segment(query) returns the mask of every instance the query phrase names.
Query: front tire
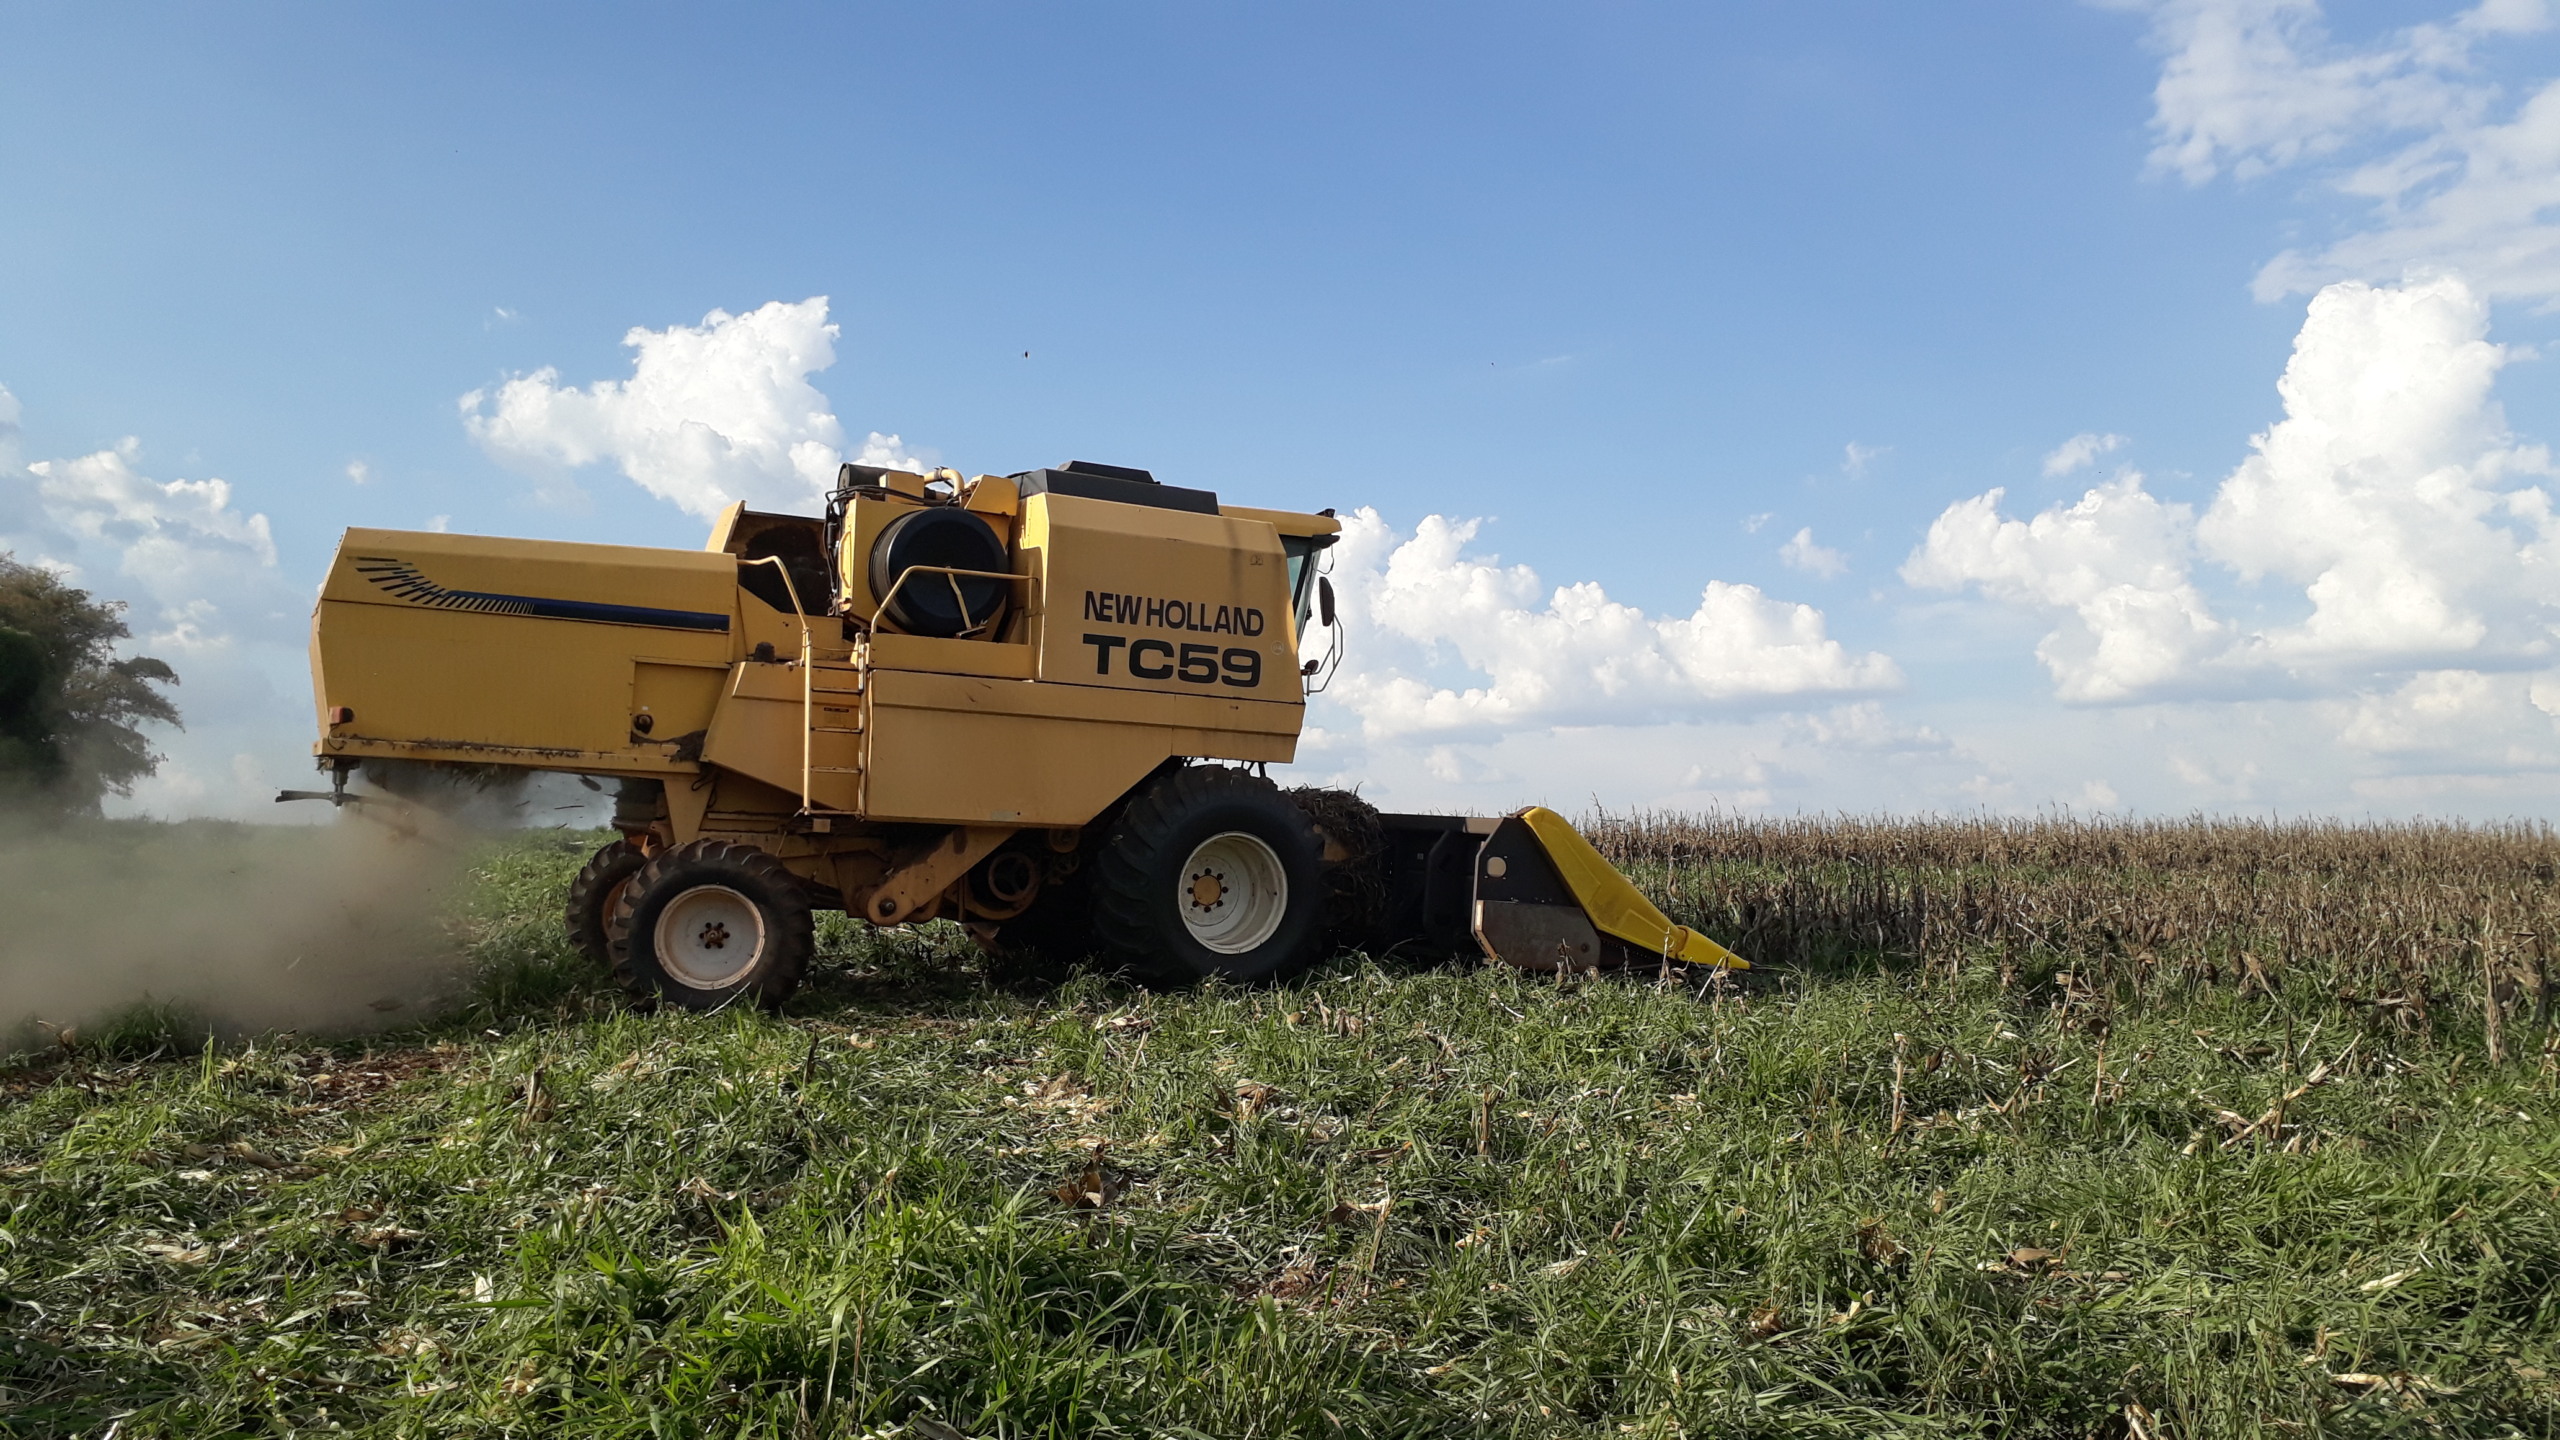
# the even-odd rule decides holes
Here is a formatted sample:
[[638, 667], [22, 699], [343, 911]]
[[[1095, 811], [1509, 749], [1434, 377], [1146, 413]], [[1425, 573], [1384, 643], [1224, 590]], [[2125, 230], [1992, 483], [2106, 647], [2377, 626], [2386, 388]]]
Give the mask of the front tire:
[[611, 923], [613, 968], [617, 981], [631, 994], [697, 1011], [716, 1010], [744, 996], [770, 1009], [778, 1006], [798, 988], [815, 946], [809, 897], [798, 879], [773, 856], [752, 846], [719, 840], [699, 840], [654, 856], [623, 888]]
[[1192, 766], [1161, 773], [1133, 798], [1110, 832], [1094, 867], [1093, 919], [1097, 938], [1110, 950], [1130, 957], [1155, 974], [1177, 980], [1214, 977], [1257, 982], [1311, 961], [1320, 939], [1323, 907], [1320, 841], [1309, 818], [1266, 780], [1226, 766]]

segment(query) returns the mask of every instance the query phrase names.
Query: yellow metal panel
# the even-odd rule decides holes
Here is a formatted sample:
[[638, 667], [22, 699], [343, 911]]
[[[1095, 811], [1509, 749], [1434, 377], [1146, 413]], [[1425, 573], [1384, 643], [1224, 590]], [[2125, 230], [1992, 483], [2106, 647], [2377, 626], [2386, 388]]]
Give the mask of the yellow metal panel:
[[[586, 602], [675, 612], [733, 614], [737, 600], [735, 559], [708, 552], [357, 528], [346, 531], [322, 592], [322, 599], [460, 611], [501, 609], [492, 598]], [[406, 572], [370, 561], [410, 567]]]
[[921, 500], [861, 496], [854, 499], [848, 509], [838, 557], [838, 583], [847, 612], [869, 622], [877, 610], [880, 597], [873, 593], [868, 579], [871, 550], [881, 531], [889, 521], [913, 509], [924, 508]]
[[1206, 730], [1172, 727], [1166, 730], [1169, 754], [1198, 758], [1255, 762], [1288, 763], [1294, 759], [1295, 734], [1276, 734], [1226, 730]]
[[728, 553], [738, 524], [745, 511], [744, 502], [731, 502], [715, 520], [704, 547], [707, 552]]
[[1558, 813], [1540, 806], [1518, 811], [1595, 927], [1650, 953], [1690, 963], [1749, 969], [1748, 963], [1704, 936], [1674, 925]]
[[309, 666], [312, 678], [316, 722], [319, 732], [324, 736], [330, 733], [329, 712], [330, 704], [326, 657], [321, 641], [319, 606], [315, 605], [311, 635], [307, 646]]
[[872, 820], [1047, 826], [1083, 825], [1174, 752], [1164, 727], [916, 709], [875, 703], [868, 705], [870, 767], [864, 772], [863, 813]]
[[1292, 758], [1302, 706], [913, 672], [873, 671], [864, 697], [866, 766], [861, 808], [868, 819], [1063, 826], [1084, 824], [1170, 756], [1285, 762]]
[[1030, 644], [977, 640], [949, 639], [876, 632], [869, 640], [870, 665], [882, 669], [925, 671], [1024, 680], [1032, 679], [1034, 652]]
[[796, 666], [771, 662], [744, 661], [730, 667], [725, 692], [729, 696], [788, 702], [796, 706], [801, 703], [803, 690], [801, 673]]
[[1260, 521], [1271, 524], [1280, 534], [1294, 536], [1336, 535], [1343, 528], [1336, 517], [1226, 504], [1221, 503], [1220, 513], [1228, 517]]
[[629, 650], [595, 643], [597, 627], [526, 618], [323, 600], [317, 626], [325, 663], [321, 706], [351, 706], [355, 719], [330, 733], [343, 737], [591, 751], [626, 750], [633, 657]]
[[[703, 761], [785, 791], [796, 799], [801, 794], [803, 755], [803, 705], [796, 672], [775, 666], [741, 665], [731, 691], [714, 716], [702, 749]], [[818, 808], [852, 811], [860, 805], [860, 775], [844, 772], [859, 763], [859, 734], [824, 731], [809, 735], [809, 797]], [[831, 704], [820, 708], [818, 724], [854, 727], [858, 713], [851, 705]], [[790, 680], [787, 694], [774, 694], [776, 673]]]
[[727, 666], [706, 663], [680, 664], [643, 660], [634, 663], [630, 709], [635, 733], [641, 716], [649, 716], [648, 740], [664, 744], [708, 728], [729, 674]]
[[1168, 695], [1085, 686], [1019, 682], [917, 672], [873, 671], [870, 698], [877, 703], [924, 709], [993, 714], [1031, 718], [1054, 718], [1296, 737], [1303, 712], [1303, 702], [1271, 703], [1201, 694]]
[[526, 751], [565, 757], [615, 755], [663, 763], [664, 746], [634, 741], [630, 728], [636, 662], [726, 664], [735, 622], [735, 565], [728, 557], [691, 552], [358, 529], [346, 533], [314, 615], [315, 698], [320, 708], [350, 707], [354, 721], [327, 729], [335, 740], [391, 743], [414, 752]]
[[1008, 477], [980, 474], [968, 487], [965, 505], [970, 510], [988, 515], [1014, 516], [1020, 513], [1020, 493], [1017, 483]]
[[1041, 681], [1189, 696], [1211, 695], [1270, 701], [1300, 698], [1285, 557], [1276, 530], [1267, 522], [1043, 493], [1026, 499], [1022, 547], [1042, 594], [1033, 630]]

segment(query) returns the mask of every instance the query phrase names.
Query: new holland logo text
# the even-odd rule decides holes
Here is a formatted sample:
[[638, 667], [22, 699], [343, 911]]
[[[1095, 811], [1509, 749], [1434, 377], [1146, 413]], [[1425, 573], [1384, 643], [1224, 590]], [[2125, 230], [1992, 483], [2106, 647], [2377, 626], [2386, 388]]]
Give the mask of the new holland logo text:
[[725, 632], [731, 627], [726, 614], [497, 593], [446, 589], [428, 579], [413, 562], [392, 557], [360, 556], [354, 560], [355, 569], [383, 591], [411, 603], [437, 608], [532, 618], [702, 631]]
[[1259, 636], [1265, 628], [1265, 616], [1258, 608], [1115, 593], [1085, 591], [1083, 617], [1087, 621], [1158, 628], [1196, 633]]
[[1151, 680], [1173, 679], [1197, 685], [1221, 684], [1238, 688], [1258, 688], [1263, 662], [1259, 651], [1245, 647], [1220, 647], [1214, 644], [1186, 643], [1178, 646], [1163, 640], [1086, 632], [1081, 638], [1083, 643], [1094, 648], [1098, 676], [1112, 675], [1114, 656], [1126, 646], [1126, 672], [1135, 678]]

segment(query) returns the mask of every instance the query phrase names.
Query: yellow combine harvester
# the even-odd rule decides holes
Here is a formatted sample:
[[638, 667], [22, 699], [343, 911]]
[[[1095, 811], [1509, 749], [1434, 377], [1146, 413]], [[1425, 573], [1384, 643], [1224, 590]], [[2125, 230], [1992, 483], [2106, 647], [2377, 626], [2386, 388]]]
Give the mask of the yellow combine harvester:
[[823, 518], [729, 510], [700, 552], [361, 529], [346, 532], [316, 609], [311, 657], [322, 736], [315, 749], [340, 804], [358, 767], [493, 766], [619, 779], [614, 841], [588, 862], [568, 896], [570, 934], [634, 993], [706, 1009], [746, 996], [775, 1004], [797, 987], [812, 950], [812, 909], [838, 907], [882, 927], [942, 916], [965, 923], [982, 944], [1067, 958], [1107, 954], [1169, 977], [1263, 978], [1311, 957], [1328, 935], [1355, 943], [1469, 947], [1530, 970], [1741, 961], [1669, 922], [1558, 816], [1538, 808], [1500, 819], [1383, 815], [1342, 792], [1282, 792], [1255, 768], [1292, 759], [1305, 708], [1299, 639], [1315, 614], [1335, 624], [1316, 558], [1340, 533], [1334, 517], [1240, 507], [1126, 468], [1079, 463], [1010, 476], [909, 473], [846, 465]]

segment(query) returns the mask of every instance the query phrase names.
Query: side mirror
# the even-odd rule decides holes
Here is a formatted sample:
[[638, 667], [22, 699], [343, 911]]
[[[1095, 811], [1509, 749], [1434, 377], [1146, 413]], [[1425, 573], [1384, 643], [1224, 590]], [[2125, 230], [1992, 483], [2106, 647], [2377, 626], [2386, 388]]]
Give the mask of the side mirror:
[[1336, 603], [1333, 589], [1328, 578], [1319, 576], [1318, 606], [1322, 624], [1329, 629], [1336, 625]]

